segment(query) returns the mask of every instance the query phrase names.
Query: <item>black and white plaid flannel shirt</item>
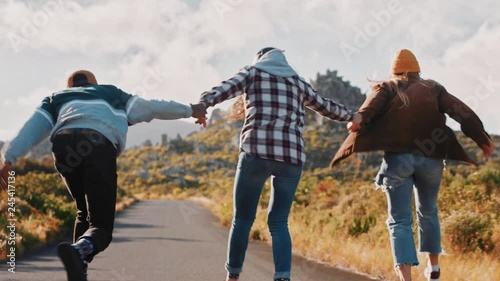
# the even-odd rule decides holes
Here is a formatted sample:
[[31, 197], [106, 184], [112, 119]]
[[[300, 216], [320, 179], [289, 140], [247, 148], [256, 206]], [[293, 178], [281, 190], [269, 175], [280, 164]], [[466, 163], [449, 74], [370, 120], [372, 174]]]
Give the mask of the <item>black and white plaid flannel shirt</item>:
[[330, 119], [340, 121], [351, 121], [354, 113], [343, 105], [322, 97], [302, 78], [298, 76], [286, 77], [278, 77], [251, 66], [247, 66], [233, 77], [201, 95], [200, 102], [209, 107], [238, 96], [243, 95], [245, 103], [245, 120], [240, 137], [240, 148], [247, 153], [263, 158], [295, 164], [304, 164], [306, 157], [302, 133], [305, 114], [305, 106]]

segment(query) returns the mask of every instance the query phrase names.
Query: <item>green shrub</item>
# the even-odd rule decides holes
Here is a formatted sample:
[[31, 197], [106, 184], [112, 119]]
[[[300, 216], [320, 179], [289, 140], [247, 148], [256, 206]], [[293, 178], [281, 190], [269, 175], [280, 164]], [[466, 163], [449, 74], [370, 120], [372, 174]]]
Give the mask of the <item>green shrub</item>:
[[478, 173], [478, 180], [482, 183], [486, 185], [486, 194], [489, 195], [493, 194], [496, 192], [500, 191], [500, 172], [496, 169], [488, 168], [487, 168], [480, 170]]
[[28, 231], [21, 230], [19, 234], [22, 237], [20, 245], [20, 254], [27, 252], [36, 248], [40, 243], [41, 242], [39, 238], [35, 236]]
[[492, 239], [492, 225], [489, 218], [477, 213], [466, 211], [458, 212], [460, 211], [456, 211], [444, 220], [443, 224], [444, 232], [451, 243], [453, 248], [458, 251], [464, 253], [473, 252], [479, 250], [486, 253], [490, 252], [494, 249], [495, 245]]
[[363, 217], [355, 217], [352, 223], [349, 227], [348, 230], [349, 235], [352, 236], [356, 237], [362, 234], [367, 233], [370, 229], [370, 228], [376, 224], [376, 218], [370, 215]]

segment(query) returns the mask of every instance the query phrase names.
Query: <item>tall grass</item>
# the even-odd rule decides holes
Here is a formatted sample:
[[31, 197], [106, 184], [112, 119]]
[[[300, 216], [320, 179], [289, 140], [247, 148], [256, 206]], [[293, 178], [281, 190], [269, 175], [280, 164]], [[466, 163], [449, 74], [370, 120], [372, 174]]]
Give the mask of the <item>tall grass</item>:
[[[297, 190], [289, 220], [289, 226], [295, 252], [306, 257], [370, 275], [381, 280], [396, 280], [385, 222], [387, 216], [385, 195], [380, 191], [374, 189], [372, 179], [377, 169], [366, 165], [366, 158], [360, 157], [332, 172], [327, 169], [306, 169]], [[441, 259], [443, 276], [440, 280], [495, 280], [500, 274], [500, 172], [500, 160], [491, 160], [479, 170], [463, 166], [449, 166], [445, 171], [438, 201], [442, 226], [442, 240], [446, 254]], [[145, 199], [162, 198], [169, 199], [176, 198], [185, 199], [194, 198], [209, 207], [220, 219], [222, 225], [230, 226], [233, 212], [232, 191], [237, 153], [235, 148], [225, 140], [232, 135], [227, 132], [211, 136], [209, 130], [191, 137], [196, 142], [205, 141], [207, 152], [177, 152], [161, 147], [147, 147], [125, 152], [119, 159], [119, 198], [136, 197]], [[63, 233], [70, 231], [74, 213], [72, 201], [57, 174], [40, 174], [25, 175], [17, 182], [24, 182], [19, 195], [23, 228], [18, 239], [29, 249]], [[250, 234], [253, 240], [270, 242], [270, 237], [267, 227], [267, 207], [269, 202], [270, 186], [268, 182], [265, 187], [259, 205], [257, 218]], [[419, 255], [421, 265], [413, 270], [414, 280], [423, 280], [425, 256]]]
[[[73, 201], [60, 177], [57, 173], [33, 172], [28, 172], [27, 174], [16, 177], [16, 191], [15, 196], [16, 202], [15, 206], [16, 210], [16, 255], [21, 255], [30, 252], [64, 237], [71, 235], [76, 214], [76, 208]], [[0, 242], [0, 260], [4, 260], [7, 254], [8, 233], [6, 217], [7, 211], [7, 196], [6, 192], [0, 192]], [[119, 211], [134, 203], [136, 200], [133, 196], [129, 196], [125, 190], [119, 189], [116, 210]]]
[[[394, 270], [386, 224], [386, 199], [382, 191], [374, 189], [373, 184], [367, 181], [341, 182], [334, 179], [323, 171], [306, 171], [298, 188], [289, 220], [289, 227], [293, 242], [294, 253], [339, 267], [367, 274], [380, 280], [397, 280]], [[439, 203], [443, 234], [443, 246], [446, 252], [441, 258], [442, 276], [441, 280], [492, 280], [496, 280], [500, 273], [499, 249], [500, 245], [500, 227], [498, 223], [500, 213], [498, 196], [491, 193], [487, 194], [492, 175], [484, 176], [490, 168], [486, 167], [478, 172], [463, 176], [452, 168], [445, 172]], [[183, 198], [204, 196], [213, 200], [203, 201], [220, 219], [222, 225], [229, 226], [232, 218], [232, 178], [208, 175], [199, 189], [176, 190], [176, 193]], [[251, 239], [270, 242], [270, 238], [266, 221], [270, 187], [268, 182], [264, 189], [259, 206], [256, 220], [251, 231]], [[423, 274], [426, 264], [426, 255], [419, 254], [420, 265], [413, 269], [413, 280], [425, 280]], [[465, 234], [470, 239], [457, 239]], [[470, 218], [475, 218], [474, 224]]]

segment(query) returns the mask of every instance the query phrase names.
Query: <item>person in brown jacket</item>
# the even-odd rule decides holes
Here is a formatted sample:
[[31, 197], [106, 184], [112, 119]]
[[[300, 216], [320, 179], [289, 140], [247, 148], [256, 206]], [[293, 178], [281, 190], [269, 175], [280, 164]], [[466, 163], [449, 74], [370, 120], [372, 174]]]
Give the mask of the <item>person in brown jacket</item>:
[[411, 266], [417, 266], [418, 262], [412, 230], [412, 194], [415, 189], [416, 209], [419, 232], [419, 251], [429, 254], [425, 274], [428, 280], [439, 280], [440, 272], [438, 261], [441, 249], [440, 225], [438, 217], [437, 200], [443, 169], [443, 158], [478, 165], [466, 153], [457, 140], [454, 133], [446, 124], [446, 114], [461, 124], [461, 128], [465, 135], [473, 139], [487, 157], [494, 151], [495, 145], [485, 130], [479, 117], [464, 103], [452, 95], [440, 84], [432, 80], [425, 80], [420, 77], [420, 68], [417, 60], [411, 51], [403, 49], [397, 52], [392, 65], [392, 77], [385, 81], [373, 85], [372, 91], [358, 111], [362, 116], [362, 122], [352, 122], [347, 125], [351, 133], [343, 143], [331, 162], [331, 167], [355, 152], [363, 152], [380, 150], [385, 152], [380, 169], [375, 179], [376, 186], [385, 192], [388, 205], [388, 216], [387, 223], [390, 235], [390, 241], [395, 268], [400, 280], [411, 281]]

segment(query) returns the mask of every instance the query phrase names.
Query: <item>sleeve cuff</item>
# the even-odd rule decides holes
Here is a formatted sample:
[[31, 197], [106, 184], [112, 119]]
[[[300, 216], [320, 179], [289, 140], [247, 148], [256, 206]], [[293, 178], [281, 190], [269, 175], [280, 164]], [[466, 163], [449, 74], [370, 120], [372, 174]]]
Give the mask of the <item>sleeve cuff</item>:
[[345, 120], [349, 122], [353, 120], [355, 113], [356, 112], [350, 111], [349, 111], [347, 120]]
[[187, 106], [186, 111], [186, 116], [184, 117], [188, 118], [192, 116], [193, 112], [192, 108], [189, 106]]
[[207, 101], [205, 97], [203, 97], [207, 92], [203, 93], [202, 96], [202, 98], [200, 98], [199, 103], [203, 104], [205, 107], [206, 108], [210, 107], [210, 103]]
[[10, 165], [14, 165], [14, 164], [16, 160], [4, 155], [3, 153], [0, 158], [0, 164], [3, 164], [0, 166], [4, 166], [7, 161], [8, 163], [9, 161]]

